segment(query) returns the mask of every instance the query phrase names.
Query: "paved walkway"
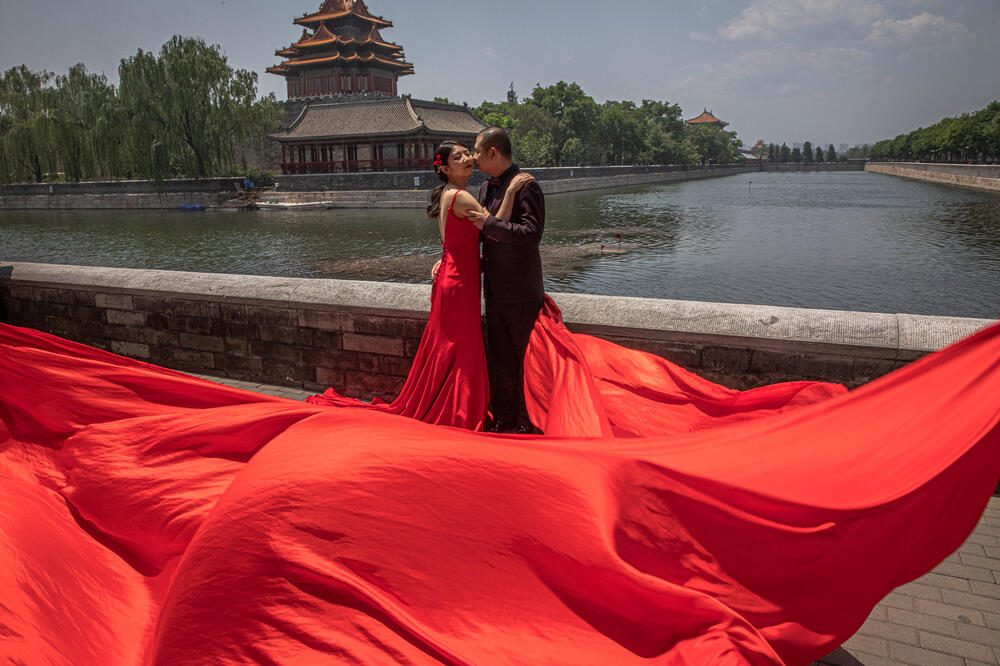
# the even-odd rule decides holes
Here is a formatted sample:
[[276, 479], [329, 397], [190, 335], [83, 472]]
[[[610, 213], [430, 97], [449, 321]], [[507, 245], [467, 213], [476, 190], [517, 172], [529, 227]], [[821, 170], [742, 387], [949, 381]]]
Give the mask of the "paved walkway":
[[[812, 666], [978, 666], [985, 664], [1000, 665], [1000, 496], [991, 498], [977, 527], [964, 544], [930, 573], [893, 591], [876, 606], [860, 630], [833, 653], [816, 662]], [[297, 389], [252, 383], [201, 375], [204, 379], [257, 392], [301, 400], [311, 393]]]

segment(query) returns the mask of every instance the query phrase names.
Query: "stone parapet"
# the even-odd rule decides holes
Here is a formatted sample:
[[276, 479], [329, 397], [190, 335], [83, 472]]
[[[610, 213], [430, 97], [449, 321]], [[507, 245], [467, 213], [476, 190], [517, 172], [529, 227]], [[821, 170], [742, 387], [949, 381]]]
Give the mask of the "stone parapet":
[[216, 178], [171, 179], [158, 182], [143, 180], [98, 181], [77, 182], [35, 183], [0, 185], [0, 197], [15, 196], [106, 195], [149, 194], [159, 195], [171, 193], [208, 193], [231, 192], [242, 186], [243, 177], [220, 177]]
[[[316, 391], [332, 386], [348, 396], [391, 398], [399, 391], [415, 354], [430, 306], [430, 287], [423, 285], [15, 263], [0, 266], [0, 301], [6, 323], [35, 328], [117, 353], [185, 371]], [[839, 311], [572, 294], [552, 294], [572, 331], [598, 336], [661, 356], [714, 380], [737, 389], [780, 381], [805, 379], [835, 381], [855, 387], [988, 325], [991, 320]]]
[[865, 166], [866, 171], [932, 182], [976, 188], [1000, 192], [1000, 165], [969, 165], [902, 162], [877, 163], [873, 162]]
[[225, 193], [189, 192], [174, 192], [159, 194], [64, 194], [42, 195], [10, 195], [0, 196], [0, 210], [81, 210], [102, 209], [135, 210], [174, 209], [184, 205], [193, 205], [209, 207], [218, 205], [233, 196], [232, 192]]
[[816, 162], [785, 163], [765, 164], [761, 170], [769, 172], [818, 172], [841, 171], [863, 171], [865, 166], [864, 161], [860, 160], [852, 160], [845, 162], [816, 163]]

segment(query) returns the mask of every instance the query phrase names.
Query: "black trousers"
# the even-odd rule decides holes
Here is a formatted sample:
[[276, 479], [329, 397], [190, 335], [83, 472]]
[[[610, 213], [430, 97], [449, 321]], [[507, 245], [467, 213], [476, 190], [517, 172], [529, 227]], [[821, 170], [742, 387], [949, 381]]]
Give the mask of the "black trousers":
[[491, 395], [490, 410], [494, 419], [516, 426], [520, 425], [531, 426], [525, 405], [523, 371], [525, 350], [542, 304], [542, 300], [523, 303], [499, 303], [487, 299], [486, 306], [486, 347]]

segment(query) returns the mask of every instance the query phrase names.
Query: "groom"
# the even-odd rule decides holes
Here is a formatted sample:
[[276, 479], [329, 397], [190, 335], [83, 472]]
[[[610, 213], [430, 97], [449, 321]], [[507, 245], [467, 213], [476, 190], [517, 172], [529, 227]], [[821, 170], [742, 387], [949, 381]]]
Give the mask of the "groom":
[[[522, 434], [536, 432], [530, 421], [525, 404], [523, 370], [524, 356], [535, 321], [542, 306], [544, 292], [539, 246], [544, 227], [545, 213], [544, 197], [538, 183], [532, 180], [517, 192], [510, 221], [499, 220], [492, 214], [473, 214], [470, 218], [481, 230], [486, 320], [486, 345], [491, 394], [490, 410], [494, 420], [486, 430], [494, 432], [510, 432]], [[498, 127], [489, 127], [477, 135], [475, 151], [478, 169], [492, 177], [480, 187], [478, 201], [490, 213], [496, 213], [509, 184], [520, 168], [512, 162], [511, 141], [506, 131]]]

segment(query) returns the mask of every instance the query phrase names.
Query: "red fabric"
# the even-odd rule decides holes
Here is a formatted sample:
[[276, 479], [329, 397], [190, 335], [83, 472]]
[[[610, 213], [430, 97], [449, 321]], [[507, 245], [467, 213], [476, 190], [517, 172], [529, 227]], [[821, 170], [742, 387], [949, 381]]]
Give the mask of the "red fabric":
[[[235, 390], [26, 330], [0, 324], [0, 656], [24, 664], [133, 664], [310, 663], [589, 664], [807, 664], [849, 638], [884, 594], [932, 568], [968, 536], [997, 482], [1000, 459], [1000, 325], [863, 387], [808, 406], [677, 434], [629, 439], [495, 436], [428, 424], [376, 411], [321, 407]], [[596, 369], [596, 395], [607, 408], [606, 369]], [[679, 418], [692, 424], [692, 406], [678, 401]], [[625, 422], [605, 409], [612, 428]], [[713, 394], [703, 386], [684, 395]], [[589, 360], [587, 340], [575, 340]]]
[[480, 300], [481, 279], [479, 255], [479, 231], [471, 222], [456, 217], [452, 211], [457, 193], [446, 211], [445, 232], [441, 264], [432, 288], [430, 317], [406, 380], [397, 398], [389, 404], [377, 399], [369, 403], [341, 395], [332, 387], [321, 395], [309, 397], [307, 401], [312, 404], [342, 407], [361, 407], [409, 417], [433, 424], [483, 430], [489, 399], [489, 385], [481, 327]]
[[528, 411], [533, 423], [549, 436], [631, 437], [676, 434], [751, 419], [800, 407], [845, 393], [847, 389], [839, 384], [805, 381], [780, 383], [746, 391], [733, 390], [706, 380], [658, 356], [626, 348], [592, 336], [571, 333], [563, 324], [561, 312], [550, 297], [546, 295], [525, 356], [525, 392]]

